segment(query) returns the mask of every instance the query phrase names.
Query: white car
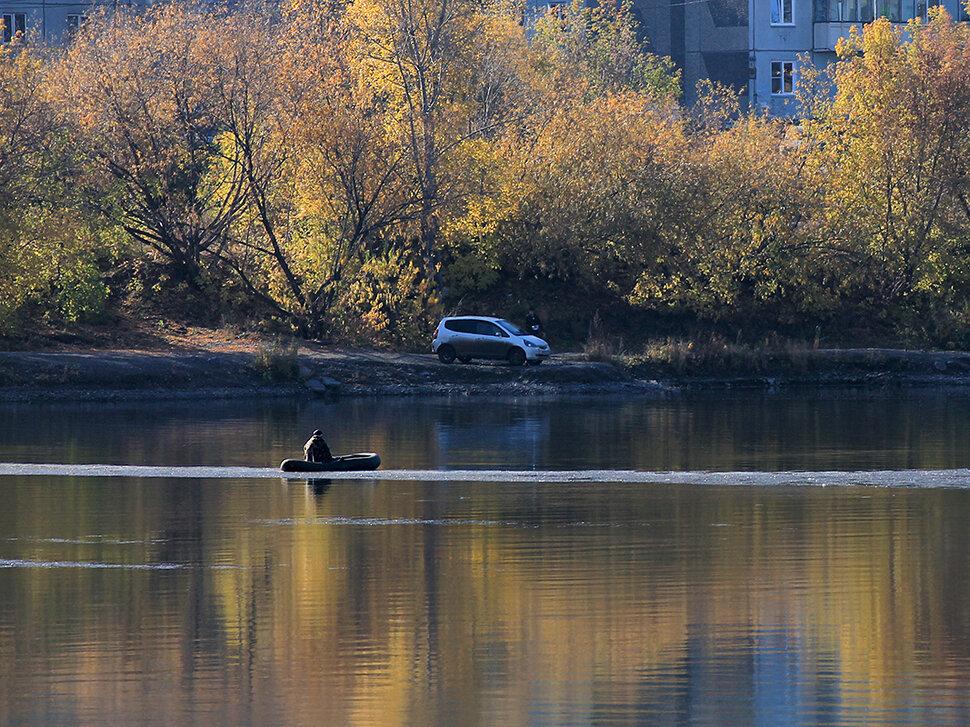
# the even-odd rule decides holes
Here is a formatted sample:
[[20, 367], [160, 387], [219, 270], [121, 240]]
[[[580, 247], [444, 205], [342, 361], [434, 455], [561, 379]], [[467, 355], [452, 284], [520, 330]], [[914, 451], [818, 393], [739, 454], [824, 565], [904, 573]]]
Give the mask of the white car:
[[489, 359], [506, 360], [515, 367], [527, 363], [537, 365], [550, 356], [550, 348], [546, 341], [528, 333], [512, 323], [499, 318], [475, 316], [444, 317], [435, 330], [432, 351], [437, 354], [441, 362], [449, 364], [457, 359], [465, 364], [474, 359]]

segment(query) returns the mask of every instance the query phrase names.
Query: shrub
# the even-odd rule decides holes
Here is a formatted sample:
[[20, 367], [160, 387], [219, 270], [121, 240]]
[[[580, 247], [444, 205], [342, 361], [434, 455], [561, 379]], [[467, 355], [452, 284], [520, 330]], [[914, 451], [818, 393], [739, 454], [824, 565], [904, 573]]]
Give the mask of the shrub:
[[252, 367], [264, 380], [271, 382], [289, 381], [294, 380], [298, 377], [298, 345], [295, 341], [285, 344], [279, 340], [275, 340], [272, 344], [259, 346], [254, 356]]

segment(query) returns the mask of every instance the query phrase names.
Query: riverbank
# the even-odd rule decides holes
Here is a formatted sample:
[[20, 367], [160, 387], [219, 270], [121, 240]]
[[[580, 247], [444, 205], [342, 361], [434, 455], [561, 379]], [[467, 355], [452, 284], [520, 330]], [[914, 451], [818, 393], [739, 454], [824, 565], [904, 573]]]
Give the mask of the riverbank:
[[970, 353], [861, 349], [825, 349], [800, 351], [797, 356], [762, 357], [756, 364], [734, 362], [721, 367], [681, 368], [640, 358], [618, 356], [595, 362], [578, 353], [559, 353], [540, 366], [511, 367], [504, 362], [442, 365], [431, 353], [399, 353], [355, 350], [305, 342], [279, 346], [253, 336], [184, 329], [170, 337], [156, 337], [139, 348], [93, 348], [64, 344], [44, 350], [0, 352], [0, 402], [99, 401], [257, 397], [303, 397], [439, 395], [455, 396], [629, 393], [660, 396], [695, 390], [821, 387], [970, 386]]
[[326, 348], [312, 345], [299, 346], [292, 375], [280, 376], [280, 366], [268, 366], [265, 354], [248, 350], [145, 351], [0, 352], [0, 401], [92, 401], [289, 396], [293, 397], [439, 395], [531, 395], [565, 393], [587, 393], [628, 390], [661, 391], [660, 382], [638, 380], [611, 363], [582, 361], [580, 357], [562, 354], [540, 366], [512, 367], [505, 363], [442, 364], [431, 354], [402, 354]]

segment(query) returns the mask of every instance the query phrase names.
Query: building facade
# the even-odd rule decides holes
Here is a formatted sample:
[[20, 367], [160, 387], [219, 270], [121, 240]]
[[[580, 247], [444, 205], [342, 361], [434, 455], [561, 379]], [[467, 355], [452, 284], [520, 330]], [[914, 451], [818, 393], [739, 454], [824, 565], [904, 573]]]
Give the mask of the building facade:
[[[775, 116], [787, 116], [796, 113], [796, 95], [802, 58], [808, 58], [815, 66], [824, 66], [836, 59], [835, 48], [838, 40], [849, 35], [852, 26], [859, 27], [883, 16], [903, 25], [914, 17], [926, 17], [927, 0], [634, 0], [634, 7], [653, 52], [671, 57], [682, 71], [685, 104], [695, 101], [695, 86], [698, 80], [710, 78], [735, 88], [752, 109], [762, 109]], [[968, 15], [961, 0], [930, 1], [931, 5], [942, 4], [952, 17], [966, 22]]]
[[79, 28], [85, 17], [97, 9], [103, 8], [110, 9], [132, 4], [143, 5], [143, 2], [77, 2], [53, 0], [0, 0], [0, 18], [3, 22], [2, 43], [9, 43], [16, 34], [22, 34], [28, 41], [33, 42], [57, 44], [65, 41]]
[[[894, 23], [904, 24], [916, 17], [926, 18], [927, 6], [926, 0], [750, 0], [749, 53], [751, 72], [748, 93], [750, 107], [764, 109], [773, 115], [790, 115], [796, 112], [795, 100], [802, 58], [808, 58], [817, 67], [823, 67], [836, 59], [835, 47], [839, 39], [849, 36], [852, 27], [860, 27], [878, 18], [886, 17]], [[954, 19], [967, 21], [967, 12], [959, 0], [945, 0], [941, 3]]]
[[732, 87], [745, 96], [749, 80], [748, 55], [749, 0], [633, 0], [633, 10], [647, 39], [651, 52], [671, 58], [682, 71], [684, 102], [691, 105], [696, 97], [695, 88], [698, 80], [711, 79]]

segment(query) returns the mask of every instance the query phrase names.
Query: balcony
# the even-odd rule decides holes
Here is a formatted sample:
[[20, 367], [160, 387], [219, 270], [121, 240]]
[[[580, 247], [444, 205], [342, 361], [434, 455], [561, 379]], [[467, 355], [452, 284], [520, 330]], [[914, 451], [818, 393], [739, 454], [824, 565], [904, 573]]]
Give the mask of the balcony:
[[883, 16], [894, 23], [905, 23], [914, 17], [926, 17], [926, 0], [814, 0], [814, 51], [834, 51], [838, 40], [849, 35], [851, 26], [861, 26]]
[[877, 18], [885, 17], [896, 23], [904, 23], [915, 16], [925, 17], [926, 3], [922, 0], [814, 0], [814, 23], [855, 24], [859, 25], [871, 22]]

